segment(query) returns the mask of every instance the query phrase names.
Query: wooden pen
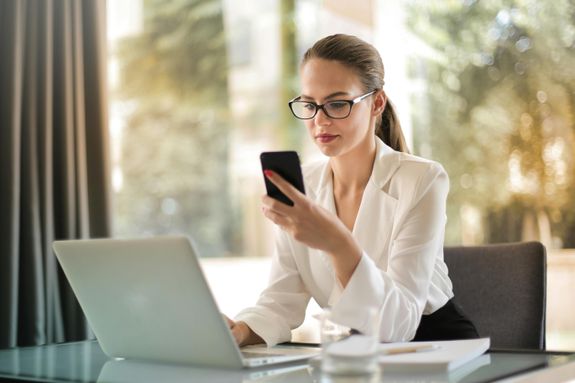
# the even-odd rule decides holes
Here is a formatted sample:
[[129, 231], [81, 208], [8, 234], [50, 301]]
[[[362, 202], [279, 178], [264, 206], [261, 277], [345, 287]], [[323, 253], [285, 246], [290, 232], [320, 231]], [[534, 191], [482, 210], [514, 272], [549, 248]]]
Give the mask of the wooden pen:
[[431, 351], [435, 350], [439, 348], [439, 346], [434, 344], [426, 344], [424, 345], [418, 345], [402, 347], [386, 349], [381, 350], [379, 354], [388, 355], [393, 355], [409, 353], [422, 352]]

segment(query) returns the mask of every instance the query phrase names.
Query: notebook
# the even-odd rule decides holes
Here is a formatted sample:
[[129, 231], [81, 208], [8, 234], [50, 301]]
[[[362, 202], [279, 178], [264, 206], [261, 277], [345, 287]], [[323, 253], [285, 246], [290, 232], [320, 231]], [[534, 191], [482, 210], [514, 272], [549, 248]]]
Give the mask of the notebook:
[[[389, 380], [397, 383], [402, 382], [407, 382], [411, 383], [416, 382], [424, 382], [451, 383], [462, 382], [463, 380], [471, 382], [478, 380], [475, 378], [469, 378], [469, 375], [475, 373], [482, 368], [489, 368], [491, 361], [491, 356], [488, 354], [484, 354], [450, 371], [435, 371], [417, 370], [413, 371], [395, 370], [391, 369], [391, 371], [384, 368], [384, 374]], [[484, 379], [478, 379], [480, 381], [484, 381]]]
[[60, 264], [72, 288], [103, 351], [110, 357], [228, 368], [251, 367], [306, 359], [318, 354], [320, 349], [309, 347], [250, 347], [248, 356], [242, 354], [219, 310], [207, 283], [198, 260], [198, 254], [191, 240], [183, 236], [137, 239], [106, 239], [55, 241], [53, 247]]
[[[490, 345], [490, 338], [480, 338], [478, 339], [444, 341], [422, 342], [412, 342], [381, 344], [379, 360], [381, 366], [383, 366], [384, 371], [422, 371], [429, 372], [433, 371], [440, 372], [452, 371], [479, 357], [489, 349]], [[421, 352], [411, 352], [388, 355], [384, 354], [392, 350], [396, 350], [406, 348], [416, 348], [423, 347]]]

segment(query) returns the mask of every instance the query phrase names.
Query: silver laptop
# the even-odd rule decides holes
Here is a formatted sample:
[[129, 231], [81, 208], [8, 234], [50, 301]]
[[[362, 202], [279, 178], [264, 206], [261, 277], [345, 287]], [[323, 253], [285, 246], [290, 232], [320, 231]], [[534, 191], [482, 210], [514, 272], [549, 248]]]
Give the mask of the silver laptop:
[[319, 353], [319, 349], [311, 347], [251, 347], [240, 350], [235, 341], [216, 304], [202, 271], [195, 248], [190, 240], [184, 236], [138, 239], [107, 239], [54, 241], [53, 248], [65, 274], [104, 352], [111, 357], [229, 368], [253, 367], [267, 364], [287, 362], [309, 358]]

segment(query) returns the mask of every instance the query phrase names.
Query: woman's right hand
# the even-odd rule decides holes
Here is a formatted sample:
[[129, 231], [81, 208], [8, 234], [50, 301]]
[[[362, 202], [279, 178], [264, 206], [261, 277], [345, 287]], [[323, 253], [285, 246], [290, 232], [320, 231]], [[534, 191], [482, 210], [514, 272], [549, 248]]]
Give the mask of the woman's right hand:
[[240, 347], [251, 344], [261, 343], [265, 342], [258, 335], [254, 333], [251, 329], [245, 322], [241, 321], [236, 322], [232, 320], [225, 315], [222, 314], [232, 333], [236, 342]]

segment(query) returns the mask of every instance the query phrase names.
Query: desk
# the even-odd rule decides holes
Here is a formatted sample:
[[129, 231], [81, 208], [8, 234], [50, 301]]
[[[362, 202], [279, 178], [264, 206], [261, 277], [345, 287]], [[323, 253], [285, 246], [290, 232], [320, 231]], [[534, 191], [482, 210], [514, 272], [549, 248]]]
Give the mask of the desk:
[[544, 352], [520, 352], [492, 350], [486, 354], [475, 365], [465, 365], [449, 374], [437, 375], [414, 375], [410, 372], [391, 374], [384, 372], [380, 376], [350, 379], [332, 379], [324, 376], [315, 368], [304, 363], [291, 363], [272, 369], [268, 368], [243, 370], [239, 371], [206, 369], [183, 366], [175, 366], [110, 359], [104, 354], [96, 340], [70, 343], [0, 350], [0, 381], [5, 382], [39, 381], [44, 382], [76, 382], [121, 383], [136, 382], [140, 383], [153, 382], [207, 382], [211, 383], [280, 382], [308, 383], [317, 382], [370, 382], [463, 382], [467, 383], [496, 381], [513, 382], [564, 382], [575, 378], [575, 354]]

